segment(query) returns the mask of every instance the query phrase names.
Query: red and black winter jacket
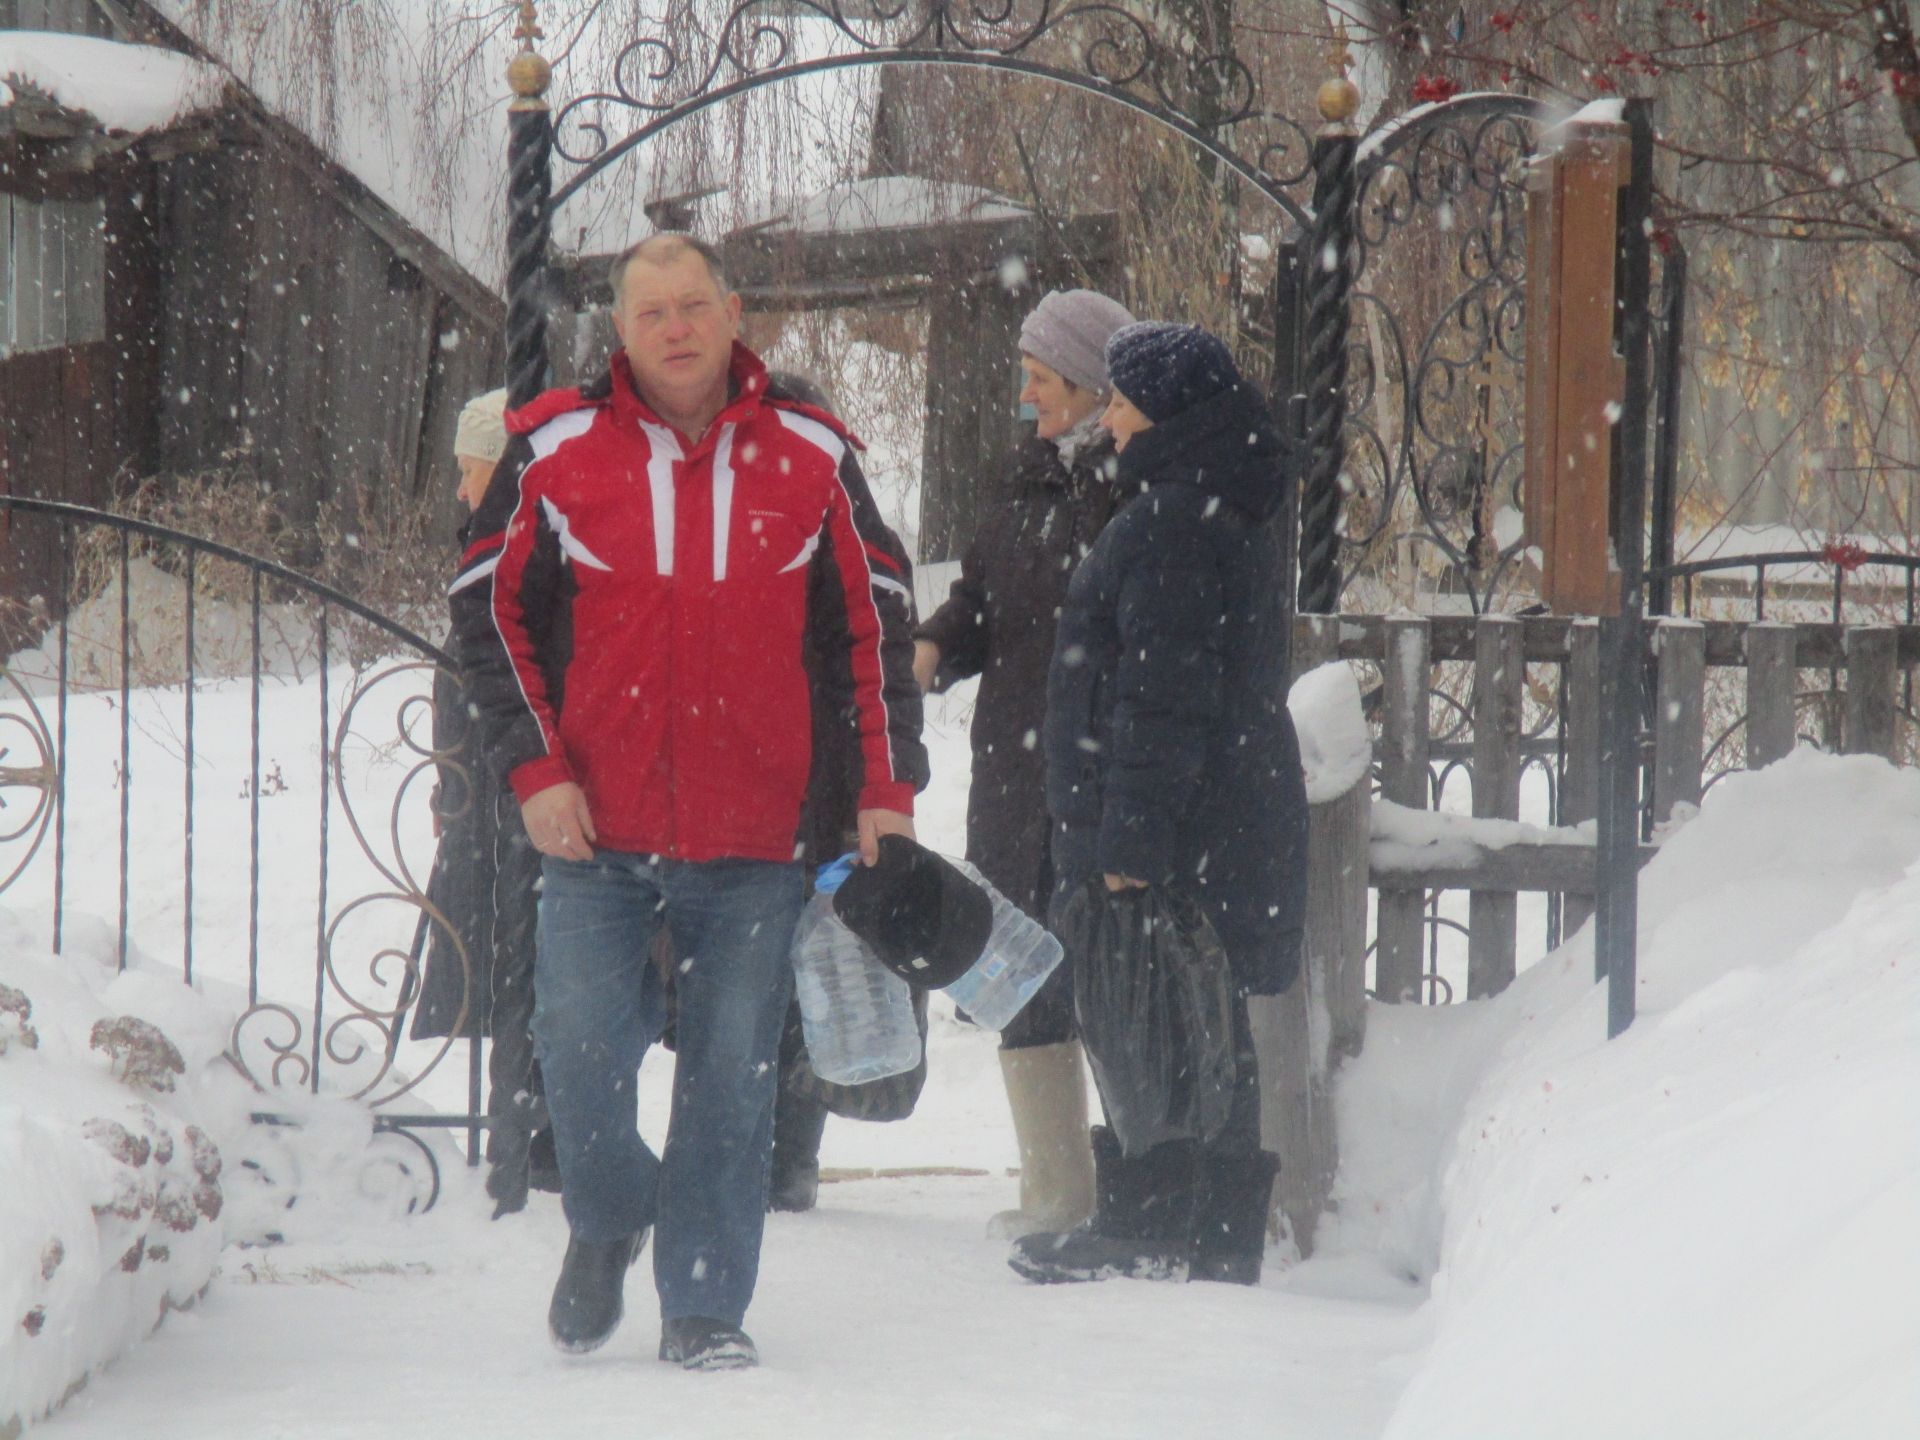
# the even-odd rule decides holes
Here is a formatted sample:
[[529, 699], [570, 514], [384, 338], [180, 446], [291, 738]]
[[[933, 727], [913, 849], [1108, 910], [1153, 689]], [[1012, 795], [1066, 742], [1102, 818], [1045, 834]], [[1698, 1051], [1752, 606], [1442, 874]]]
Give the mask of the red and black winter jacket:
[[449, 591], [456, 645], [492, 756], [522, 800], [563, 780], [583, 786], [601, 847], [686, 860], [793, 859], [814, 741], [810, 690], [830, 694], [858, 747], [859, 806], [908, 812], [927, 775], [919, 692], [911, 674], [911, 567], [874, 503], [854, 457], [855, 440], [830, 413], [769, 392], [767, 370], [749, 349], [734, 346], [731, 400], [702, 437], [691, 441], [661, 421], [636, 393], [624, 354], [614, 354], [608, 378], [582, 389], [550, 391], [506, 417], [511, 440], [470, 530], [473, 538]]

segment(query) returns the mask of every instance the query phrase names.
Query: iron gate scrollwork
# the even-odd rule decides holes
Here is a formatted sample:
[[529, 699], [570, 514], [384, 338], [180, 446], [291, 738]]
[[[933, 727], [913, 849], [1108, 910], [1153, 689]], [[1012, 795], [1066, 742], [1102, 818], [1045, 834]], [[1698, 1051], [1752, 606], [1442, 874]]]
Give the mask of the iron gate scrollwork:
[[[431, 898], [419, 840], [428, 772], [467, 761], [435, 747], [431, 690], [448, 657], [430, 641], [348, 595], [268, 560], [149, 522], [31, 497], [0, 495], [0, 515], [62, 556], [43, 676], [0, 669], [0, 891], [44, 884], [56, 953], [65, 947], [75, 903], [116, 916], [114, 943], [122, 970], [143, 954], [190, 982], [211, 980], [239, 998], [227, 1058], [260, 1091], [256, 1120], [282, 1122], [287, 1090], [359, 1100], [400, 1148], [369, 1154], [367, 1163], [401, 1175], [417, 1208], [430, 1206], [441, 1188], [436, 1155], [417, 1129], [466, 1129], [474, 1157], [479, 1130], [478, 1041], [470, 1041], [465, 1114], [402, 1113], [400, 1108], [454, 1049], [477, 988], [461, 931]], [[403, 1028], [419, 990], [427, 939], [438, 932], [464, 998], [448, 1037], [402, 1054]], [[91, 773], [110, 777], [114, 815], [68, 813], [76, 755]], [[104, 740], [117, 752], [110, 771], [90, 751]], [[177, 942], [169, 942], [161, 919], [178, 913]], [[155, 820], [155, 792], [178, 818]], [[286, 746], [317, 761], [309, 776]], [[288, 667], [314, 691], [283, 684]], [[51, 847], [50, 867], [29, 869]], [[85, 601], [89, 628], [75, 631]], [[280, 713], [312, 702], [312, 714]]]
[[[1518, 96], [1467, 96], [1430, 107], [1367, 137], [1355, 157], [1355, 289], [1351, 337], [1352, 393], [1345, 434], [1347, 509], [1341, 537], [1345, 595], [1365, 609], [1391, 608], [1395, 566], [1418, 570], [1422, 556], [1390, 554], [1389, 543], [1403, 536], [1441, 561], [1444, 581], [1461, 592], [1475, 613], [1496, 607], [1522, 549], [1520, 487], [1524, 448], [1521, 405], [1526, 273], [1525, 174], [1543, 123], [1543, 107]], [[1380, 588], [1374, 596], [1354, 596], [1354, 585], [1371, 581]]]

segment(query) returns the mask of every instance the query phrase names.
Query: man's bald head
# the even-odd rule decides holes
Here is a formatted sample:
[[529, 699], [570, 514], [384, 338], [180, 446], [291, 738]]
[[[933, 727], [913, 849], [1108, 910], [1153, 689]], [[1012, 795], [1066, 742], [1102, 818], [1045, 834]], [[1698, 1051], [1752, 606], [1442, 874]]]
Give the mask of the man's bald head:
[[646, 238], [621, 253], [610, 265], [609, 278], [615, 309], [619, 308], [625, 277], [630, 266], [636, 262], [655, 266], [672, 264], [690, 255], [700, 260], [711, 278], [719, 295], [724, 297], [730, 293], [722, 259], [717, 249], [704, 240], [685, 232], [660, 232]]

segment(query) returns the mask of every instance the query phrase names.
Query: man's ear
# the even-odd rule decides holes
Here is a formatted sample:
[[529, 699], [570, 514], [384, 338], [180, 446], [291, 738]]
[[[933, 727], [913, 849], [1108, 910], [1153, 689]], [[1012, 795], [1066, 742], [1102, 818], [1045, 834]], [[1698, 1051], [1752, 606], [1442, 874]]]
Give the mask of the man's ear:
[[730, 323], [737, 334], [742, 314], [743, 302], [738, 292], [730, 292], [726, 301], [726, 308]]

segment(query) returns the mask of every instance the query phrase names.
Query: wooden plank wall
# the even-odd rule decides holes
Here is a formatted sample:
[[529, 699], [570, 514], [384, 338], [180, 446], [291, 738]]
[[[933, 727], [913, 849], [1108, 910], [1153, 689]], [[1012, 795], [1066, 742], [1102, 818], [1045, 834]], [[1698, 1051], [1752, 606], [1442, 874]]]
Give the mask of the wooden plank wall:
[[183, 157], [160, 168], [159, 227], [165, 309], [158, 366], [162, 408], [161, 466], [172, 473], [219, 467], [243, 451], [295, 523], [309, 522], [330, 501], [346, 502], [356, 488], [382, 497], [429, 498], [441, 536], [450, 545], [461, 518], [453, 497], [452, 436], [459, 409], [469, 398], [500, 383], [502, 345], [497, 326], [439, 288], [314, 179], [313, 171], [269, 147], [229, 144], [212, 153]]

